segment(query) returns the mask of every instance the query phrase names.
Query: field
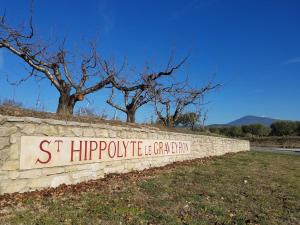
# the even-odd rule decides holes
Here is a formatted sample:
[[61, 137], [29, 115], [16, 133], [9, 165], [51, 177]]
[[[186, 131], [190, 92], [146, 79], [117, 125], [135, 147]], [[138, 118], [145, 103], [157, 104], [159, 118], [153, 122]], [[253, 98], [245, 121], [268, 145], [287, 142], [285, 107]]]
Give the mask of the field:
[[280, 137], [273, 136], [269, 137], [265, 137], [255, 138], [250, 139], [250, 142], [252, 146], [263, 147], [269, 147], [288, 148], [300, 148], [300, 137], [298, 136], [286, 136]]
[[223, 156], [178, 163], [161, 168], [150, 169], [142, 172], [134, 172], [122, 175], [112, 175], [100, 180], [83, 183], [71, 186], [63, 186], [38, 192], [0, 196], [0, 224], [151, 224], [299, 224], [300, 218], [300, 156], [267, 153], [253, 152], [229, 154]]

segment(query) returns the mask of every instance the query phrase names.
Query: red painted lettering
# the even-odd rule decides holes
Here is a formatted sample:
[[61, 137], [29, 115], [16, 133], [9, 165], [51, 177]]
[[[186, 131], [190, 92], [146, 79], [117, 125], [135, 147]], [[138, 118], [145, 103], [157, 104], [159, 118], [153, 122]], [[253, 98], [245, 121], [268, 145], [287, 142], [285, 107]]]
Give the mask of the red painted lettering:
[[61, 140], [56, 140], [53, 142], [57, 143], [57, 152], [60, 152], [60, 144], [64, 142]]
[[71, 141], [71, 162], [75, 161], [74, 160], [74, 154], [75, 152], [79, 152], [79, 161], [81, 161], [82, 157], [81, 159], [82, 145], [82, 141], [78, 142], [80, 143], [80, 148], [78, 149], [74, 149], [74, 141]]
[[[97, 150], [98, 144], [96, 141], [90, 141], [90, 145], [89, 146], [90, 150], [89, 154], [90, 152], [89, 156], [89, 160], [92, 160], [92, 152], [96, 150]], [[94, 148], [93, 146], [94, 144]]]
[[119, 158], [123, 157], [123, 153], [121, 156], [120, 151], [121, 153], [120, 147], [120, 143], [118, 140], [117, 151], [117, 157]]
[[185, 152], [188, 152], [189, 150], [188, 146], [185, 142]]
[[102, 159], [102, 151], [104, 151], [106, 149], [107, 145], [106, 141], [99, 141], [99, 159]]
[[148, 147], [148, 155], [151, 155], [152, 147], [150, 144]]
[[157, 155], [158, 153], [158, 149], [159, 151], [158, 146], [158, 142], [154, 142], [154, 154]]
[[[175, 142], [173, 142], [171, 143], [172, 147], [172, 154], [178, 153], [177, 152], [177, 143]], [[174, 146], [175, 146], [175, 147], [174, 148]]]
[[179, 153], [182, 153], [183, 148], [182, 143], [183, 142], [179, 142]]
[[51, 157], [51, 152], [46, 150], [45, 148], [44, 150], [44, 144], [48, 144], [49, 147], [50, 141], [44, 140], [42, 142], [41, 140], [39, 147], [41, 151], [46, 153], [48, 157], [47, 158], [47, 159], [43, 161], [38, 158], [36, 162], [37, 163], [46, 164], [51, 160], [52, 156]]
[[128, 140], [126, 145], [125, 146], [125, 141], [123, 141], [123, 143], [125, 154], [124, 152], [125, 156], [124, 156], [126, 159], [127, 155], [127, 149], [129, 142]]
[[[114, 157], [116, 153], [116, 143], [113, 141], [111, 141], [108, 146], [108, 154], [110, 158], [114, 158]], [[112, 156], [111, 152], [111, 147], [112, 143], [114, 146], [113, 151], [114, 149], [113, 154]]]
[[163, 142], [159, 142], [159, 154], [163, 154]]
[[165, 144], [165, 151], [168, 155], [170, 151], [169, 143], [167, 141]]
[[135, 145], [136, 141], [131, 141], [132, 145], [132, 156], [136, 155], [135, 154]]
[[87, 156], [88, 146], [88, 141], [84, 141], [85, 143], [85, 147], [84, 156], [84, 160], [87, 160]]
[[137, 144], [138, 152], [138, 156], [141, 157], [142, 155], [141, 148], [142, 150], [141, 145], [143, 142], [142, 141], [138, 141]]

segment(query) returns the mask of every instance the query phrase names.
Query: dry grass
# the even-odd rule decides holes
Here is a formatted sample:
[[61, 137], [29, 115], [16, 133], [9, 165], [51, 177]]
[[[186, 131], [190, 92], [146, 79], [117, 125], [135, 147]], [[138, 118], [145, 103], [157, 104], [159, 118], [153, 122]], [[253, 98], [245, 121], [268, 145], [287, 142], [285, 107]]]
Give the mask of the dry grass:
[[273, 136], [275, 137], [268, 137], [254, 138], [250, 139], [250, 142], [252, 146], [263, 147], [270, 147], [289, 148], [300, 148], [300, 136], [289, 136], [277, 137]]
[[201, 135], [220, 136], [221, 135], [210, 133], [207, 131], [193, 131], [189, 129], [183, 128], [169, 128], [162, 125], [156, 124], [146, 124], [128, 123], [117, 120], [111, 120], [103, 119], [97, 116], [80, 116], [76, 115], [66, 116], [58, 115], [55, 113], [45, 112], [19, 107], [4, 105], [0, 105], [0, 115], [14, 116], [19, 117], [31, 117], [45, 119], [49, 119], [69, 121], [98, 124], [107, 124], [117, 126], [140, 128], [144, 127], [149, 128], [157, 129], [162, 131], [175, 132], [192, 134]]
[[64, 186], [35, 193], [8, 195], [0, 197], [0, 224], [267, 224], [299, 224], [300, 218], [300, 177], [299, 173], [300, 163], [299, 156], [252, 152], [229, 154], [224, 156], [190, 161], [167, 166], [159, 169], [151, 169], [140, 173], [136, 172], [123, 175], [112, 175], [104, 179], [71, 186]]

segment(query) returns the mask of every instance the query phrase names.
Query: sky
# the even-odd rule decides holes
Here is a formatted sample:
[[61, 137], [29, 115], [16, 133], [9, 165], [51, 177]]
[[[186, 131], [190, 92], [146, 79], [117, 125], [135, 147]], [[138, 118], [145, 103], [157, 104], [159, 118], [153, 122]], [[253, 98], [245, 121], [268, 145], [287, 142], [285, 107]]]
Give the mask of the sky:
[[[222, 87], [206, 95], [204, 108], [208, 111], [207, 124], [226, 123], [246, 115], [264, 116], [279, 119], [300, 120], [300, 1], [296, 0], [223, 0], [109, 0], [88, 0], [82, 1], [54, 0], [34, 1], [33, 23], [38, 38], [45, 41], [66, 39], [68, 47], [75, 52], [86, 51], [88, 40], [97, 40], [98, 50], [103, 57], [113, 59], [120, 65], [125, 56], [131, 68], [139, 74], [147, 62], [155, 72], [161, 70], [166, 64], [171, 53], [175, 49], [175, 60], [179, 61], [189, 53], [190, 59], [176, 75], [179, 80], [187, 75], [191, 84], [198, 88], [213, 78], [215, 83], [221, 83]], [[16, 87], [8, 84], [7, 79], [14, 81], [27, 74], [23, 62], [4, 50], [0, 48], [0, 99], [10, 98], [23, 103], [26, 107], [42, 107], [49, 111], [55, 112], [58, 99], [58, 92], [46, 79], [37, 83], [33, 78]], [[16, 25], [28, 22], [30, 1], [0, 0], [1, 6], [0, 13], [5, 13], [10, 24]], [[92, 107], [99, 113], [105, 113], [112, 117], [116, 111], [104, 102], [110, 94], [107, 88], [89, 96], [87, 100], [79, 103], [75, 107]], [[145, 106], [136, 113], [138, 122], [150, 121], [153, 110], [151, 106]], [[122, 112], [117, 113], [121, 120], [125, 118]]]

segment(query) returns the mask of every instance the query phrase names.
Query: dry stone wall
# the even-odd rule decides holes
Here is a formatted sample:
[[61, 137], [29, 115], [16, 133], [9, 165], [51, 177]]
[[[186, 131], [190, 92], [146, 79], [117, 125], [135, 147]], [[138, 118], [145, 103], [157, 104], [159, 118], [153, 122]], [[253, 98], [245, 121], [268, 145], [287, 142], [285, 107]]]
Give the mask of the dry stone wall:
[[[162, 131], [154, 127], [101, 124], [93, 124], [47, 119], [42, 119], [27, 117], [0, 116], [0, 194], [6, 193], [30, 191], [50, 187], [56, 187], [62, 184], [73, 184], [93, 179], [103, 178], [105, 174], [114, 173], [125, 173], [134, 170], [142, 170], [147, 168], [163, 166], [172, 162], [211, 156], [220, 155], [231, 152], [248, 151], [250, 148], [249, 141], [210, 136], [196, 135], [172, 132]], [[94, 162], [70, 165], [24, 169], [20, 168], [21, 148], [21, 139], [28, 136], [35, 137], [45, 137], [45, 139], [54, 137], [87, 138], [129, 140], [161, 140], [179, 140], [190, 143], [189, 150], [180, 154], [138, 158], [131, 158], [118, 160]]]

